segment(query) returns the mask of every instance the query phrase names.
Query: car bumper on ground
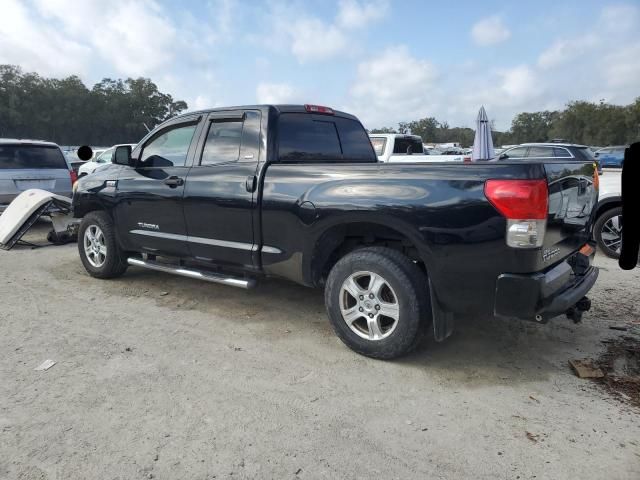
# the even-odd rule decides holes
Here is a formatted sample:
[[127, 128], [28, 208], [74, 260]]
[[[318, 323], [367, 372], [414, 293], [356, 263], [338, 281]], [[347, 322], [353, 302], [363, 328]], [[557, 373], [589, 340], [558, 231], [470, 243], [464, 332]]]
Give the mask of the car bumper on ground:
[[[522, 274], [503, 274], [498, 277], [496, 288], [496, 296], [494, 312], [496, 316], [521, 319], [541, 322], [545, 322], [554, 317], [570, 312], [586, 295], [596, 282], [599, 270], [591, 265], [592, 256], [587, 256], [577, 253], [574, 257], [566, 260], [544, 273]], [[585, 304], [581, 302], [579, 309]]]

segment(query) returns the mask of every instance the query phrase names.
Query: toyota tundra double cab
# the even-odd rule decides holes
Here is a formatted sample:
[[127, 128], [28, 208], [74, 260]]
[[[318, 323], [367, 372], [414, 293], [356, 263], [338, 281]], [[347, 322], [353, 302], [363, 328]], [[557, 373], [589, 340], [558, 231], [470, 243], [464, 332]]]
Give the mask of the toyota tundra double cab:
[[592, 161], [565, 159], [524, 162], [440, 163], [417, 164], [379, 163], [366, 131], [354, 116], [316, 105], [264, 105], [222, 108], [185, 114], [161, 124], [134, 147], [118, 146], [111, 165], [79, 180], [73, 199], [73, 214], [80, 218], [78, 253], [87, 272], [98, 279], [122, 276], [130, 265], [248, 289], [265, 277], [281, 277], [311, 287], [323, 287], [328, 318], [340, 339], [356, 352], [376, 358], [392, 359], [411, 350], [430, 326], [438, 342], [451, 335], [456, 317], [471, 315], [478, 318], [496, 316], [541, 322], [564, 313], [577, 320], [590, 305], [585, 296], [596, 280], [599, 271], [591, 265], [594, 251], [590, 238], [599, 180]]

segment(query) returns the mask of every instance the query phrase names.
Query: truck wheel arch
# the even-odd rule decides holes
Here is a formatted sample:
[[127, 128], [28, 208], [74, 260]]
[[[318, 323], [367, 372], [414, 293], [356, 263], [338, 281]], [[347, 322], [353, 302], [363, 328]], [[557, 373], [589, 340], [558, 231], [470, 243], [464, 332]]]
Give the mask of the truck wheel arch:
[[73, 211], [73, 216], [76, 218], [81, 218], [93, 211], [106, 211], [112, 217], [110, 210], [106, 208], [99, 201], [95, 200], [87, 200], [89, 201], [84, 201], [80, 204], [75, 204]]
[[420, 264], [428, 272], [428, 261], [425, 254], [416, 247], [418, 243], [411, 234], [398, 228], [380, 223], [368, 221], [359, 221], [332, 225], [323, 232], [315, 243], [308, 266], [309, 277], [313, 285], [322, 285], [333, 265], [343, 256], [356, 249], [369, 246], [384, 246], [401, 251], [410, 258]]

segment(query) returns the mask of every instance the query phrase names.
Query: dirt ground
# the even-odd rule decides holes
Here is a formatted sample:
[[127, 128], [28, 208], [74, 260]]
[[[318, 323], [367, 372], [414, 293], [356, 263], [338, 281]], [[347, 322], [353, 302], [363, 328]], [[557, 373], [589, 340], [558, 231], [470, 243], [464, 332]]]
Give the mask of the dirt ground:
[[[325, 316], [322, 293], [280, 281], [264, 282], [250, 292], [132, 268], [120, 280], [102, 281], [90, 278], [82, 269], [75, 245], [37, 249], [17, 248], [0, 256], [0, 479], [86, 479], [332, 478], [619, 479], [640, 479], [640, 412], [592, 382], [575, 377], [568, 365], [568, 359], [596, 358], [606, 347], [601, 341], [634, 334], [631, 321], [640, 319], [640, 269], [623, 273], [612, 260], [598, 256], [601, 276], [592, 292], [593, 308], [578, 326], [561, 317], [545, 325], [477, 318], [458, 324], [456, 334], [442, 345], [427, 340], [416, 353], [399, 361], [385, 362], [360, 357], [338, 342]], [[47, 371], [34, 371], [46, 358], [58, 362]], [[44, 240], [42, 225], [32, 239]], [[628, 332], [608, 328], [627, 325]]]

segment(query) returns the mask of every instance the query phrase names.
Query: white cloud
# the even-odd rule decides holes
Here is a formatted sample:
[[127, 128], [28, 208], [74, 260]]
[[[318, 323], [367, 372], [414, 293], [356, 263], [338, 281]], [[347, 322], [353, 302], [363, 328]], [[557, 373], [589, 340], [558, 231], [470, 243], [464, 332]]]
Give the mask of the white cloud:
[[629, 30], [636, 28], [640, 17], [640, 12], [637, 6], [633, 5], [612, 5], [604, 7], [601, 13], [599, 23], [605, 28], [612, 31]]
[[259, 83], [256, 89], [256, 96], [258, 104], [284, 104], [299, 101], [300, 97], [299, 93], [290, 85], [286, 83]]
[[82, 39], [105, 61], [112, 65], [118, 73], [131, 76], [149, 75], [160, 70], [175, 58], [177, 31], [171, 20], [167, 18], [158, 4], [151, 0], [132, 2], [117, 0], [106, 2], [95, 0], [79, 2], [72, 0], [38, 0], [36, 4], [40, 12], [47, 17], [54, 18], [61, 23], [65, 32], [73, 38]]
[[337, 16], [337, 23], [341, 26], [347, 29], [355, 29], [367, 26], [371, 23], [381, 19], [389, 12], [389, 5], [387, 1], [383, 0], [368, 2], [363, 2], [356, 0], [341, 0], [339, 4], [339, 8]]
[[86, 63], [91, 53], [90, 48], [77, 41], [69, 38], [62, 32], [50, 25], [44, 25], [37, 23], [23, 2], [15, 0], [4, 0], [2, 7], [2, 19], [0, 23], [0, 64], [16, 64], [29, 71], [36, 71], [41, 74], [59, 76], [73, 74], [81, 74], [86, 72]]
[[636, 96], [640, 96], [640, 61], [640, 40], [620, 48], [604, 56], [602, 68], [607, 74], [607, 85], [615, 89], [619, 92], [629, 91], [629, 93], [635, 92]]
[[429, 62], [413, 57], [406, 46], [389, 47], [382, 52], [359, 64], [357, 70], [357, 78], [350, 91], [349, 110], [361, 117], [365, 124], [374, 126], [391, 125], [399, 121], [414, 119], [428, 112], [433, 104], [436, 75], [435, 69]]
[[556, 41], [547, 49], [541, 53], [538, 59], [538, 64], [541, 68], [546, 69], [555, 67], [577, 56], [582, 55], [597, 44], [597, 37], [593, 34], [586, 34], [576, 39], [561, 39]]
[[532, 69], [524, 64], [510, 69], [505, 70], [499, 73], [501, 79], [500, 88], [508, 97], [524, 99], [528, 99], [537, 95], [540, 91], [540, 84], [536, 75]]
[[[640, 19], [640, 7], [625, 5], [604, 7], [587, 30], [580, 29], [549, 40], [549, 45], [540, 49], [539, 55], [531, 61], [502, 66], [478, 65], [474, 62], [464, 62], [439, 68], [438, 81], [433, 81], [434, 67], [421, 69], [432, 74], [421, 74], [415, 65], [431, 65], [419, 58], [405, 56], [407, 49], [396, 51], [395, 56], [386, 51], [378, 63], [371, 59], [361, 63], [347, 102], [347, 109], [360, 116], [367, 127], [393, 126], [401, 121], [433, 116], [452, 125], [473, 126], [479, 107], [485, 105], [489, 118], [496, 120], [497, 129], [508, 129], [515, 114], [525, 111], [555, 110], [563, 108], [570, 100], [598, 101], [602, 99], [615, 104], [628, 104], [640, 95], [640, 61], [640, 40], [637, 36], [637, 27], [627, 19]], [[406, 62], [406, 68], [396, 67], [397, 63]], [[390, 70], [385, 72], [385, 64], [390, 65]], [[414, 73], [421, 79], [416, 80]]]
[[311, 14], [301, 8], [301, 4], [295, 4], [276, 2], [270, 3], [269, 21], [270, 27], [270, 33], [262, 33], [258, 36], [252, 36], [255, 42], [263, 45], [265, 34], [269, 39], [269, 45], [276, 51], [289, 50], [301, 64], [305, 64], [317, 61], [324, 61], [343, 55], [354, 55], [357, 50], [358, 39], [365, 29], [384, 17], [388, 11], [388, 0], [341, 0], [338, 5], [338, 10], [333, 20], [327, 21]]
[[198, 95], [193, 101], [189, 102], [189, 110], [200, 110], [214, 107], [214, 103], [210, 96], [204, 95]]
[[291, 47], [292, 52], [301, 63], [317, 60], [325, 60], [334, 56], [344, 50], [347, 45], [347, 39], [343, 31], [334, 25], [328, 25], [316, 18], [308, 18], [299, 20], [291, 24], [289, 30], [292, 42]]
[[503, 42], [510, 38], [511, 34], [510, 30], [504, 25], [501, 17], [497, 15], [492, 15], [494, 16], [487, 17], [474, 24], [471, 30], [471, 37], [476, 44], [482, 46], [488, 46]]

